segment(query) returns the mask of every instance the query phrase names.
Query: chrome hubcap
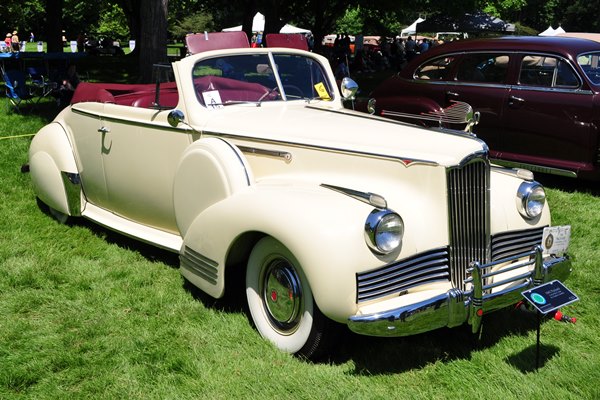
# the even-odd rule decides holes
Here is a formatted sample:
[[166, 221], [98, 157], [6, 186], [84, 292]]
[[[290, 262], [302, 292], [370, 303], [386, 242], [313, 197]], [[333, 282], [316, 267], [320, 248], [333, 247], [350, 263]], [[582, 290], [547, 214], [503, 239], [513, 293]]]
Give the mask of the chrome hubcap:
[[284, 333], [290, 333], [295, 330], [301, 317], [302, 292], [300, 279], [292, 265], [286, 259], [277, 259], [270, 262], [265, 272], [263, 282], [263, 299], [268, 317], [275, 328]]

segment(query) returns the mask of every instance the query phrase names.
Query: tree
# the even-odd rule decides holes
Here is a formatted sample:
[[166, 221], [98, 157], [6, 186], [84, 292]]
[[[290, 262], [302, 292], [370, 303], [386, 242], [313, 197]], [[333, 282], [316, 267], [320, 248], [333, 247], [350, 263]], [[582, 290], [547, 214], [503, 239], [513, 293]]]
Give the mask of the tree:
[[48, 52], [62, 52], [63, 48], [62, 35], [62, 24], [63, 4], [63, 0], [46, 0], [46, 16], [45, 33], [47, 44], [47, 48]]
[[139, 44], [136, 44], [136, 50], [139, 46], [139, 63], [141, 82], [152, 82], [153, 64], [167, 63], [167, 20], [168, 0], [142, 0], [142, 6], [139, 11], [140, 19], [140, 37]]
[[189, 33], [194, 33], [206, 31], [212, 31], [214, 28], [214, 24], [211, 15], [203, 12], [198, 12], [187, 16], [170, 24], [169, 31], [174, 38], [183, 38]]

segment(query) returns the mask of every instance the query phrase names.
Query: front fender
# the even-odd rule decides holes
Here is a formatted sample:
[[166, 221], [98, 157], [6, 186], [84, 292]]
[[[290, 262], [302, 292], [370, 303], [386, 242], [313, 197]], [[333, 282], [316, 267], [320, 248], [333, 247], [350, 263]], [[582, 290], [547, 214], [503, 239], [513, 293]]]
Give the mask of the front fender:
[[48, 206], [64, 214], [77, 216], [81, 214], [80, 197], [80, 185], [78, 172], [72, 148], [65, 131], [59, 123], [52, 123], [42, 128], [33, 139], [29, 149], [29, 157], [30, 173], [35, 193]]
[[[248, 232], [257, 232], [274, 237], [285, 245], [295, 256], [305, 272], [317, 304], [323, 313], [334, 320], [343, 321], [356, 311], [356, 269], [381, 265], [383, 261], [370, 251], [364, 240], [364, 224], [373, 207], [344, 195], [318, 186], [286, 184], [257, 184], [214, 205], [202, 212], [191, 225], [184, 239], [183, 257], [188, 250], [207, 266], [213, 266], [212, 274], [214, 280], [203, 278], [182, 263], [182, 274], [202, 290], [215, 297], [221, 297], [224, 292], [225, 263], [229, 252], [233, 251], [237, 238]], [[239, 274], [244, 274], [246, 270], [240, 270]]]

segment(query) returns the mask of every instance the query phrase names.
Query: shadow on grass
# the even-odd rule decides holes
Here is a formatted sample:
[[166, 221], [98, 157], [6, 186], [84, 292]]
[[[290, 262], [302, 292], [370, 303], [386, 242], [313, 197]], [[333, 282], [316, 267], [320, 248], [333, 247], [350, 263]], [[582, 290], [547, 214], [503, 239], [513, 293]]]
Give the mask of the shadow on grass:
[[545, 345], [542, 343], [539, 350], [539, 364], [537, 357], [537, 344], [534, 344], [526, 348], [520, 352], [504, 359], [506, 362], [520, 371], [524, 374], [534, 372], [541, 368], [556, 355], [559, 353], [559, 348], [551, 345]]
[[[471, 332], [470, 326], [465, 325], [451, 329], [445, 328], [421, 334], [398, 338], [377, 338], [357, 335], [347, 331], [340, 340], [340, 346], [337, 355], [328, 361], [337, 364], [353, 361], [356, 366], [352, 374], [361, 375], [394, 374], [422, 368], [429, 364], [459, 360], [469, 360], [473, 352], [492, 347], [498, 343], [503, 337], [514, 335], [523, 336], [536, 329], [536, 321], [535, 314], [511, 309], [504, 309], [484, 317], [481, 338]], [[522, 357], [525, 363], [526, 356]]]

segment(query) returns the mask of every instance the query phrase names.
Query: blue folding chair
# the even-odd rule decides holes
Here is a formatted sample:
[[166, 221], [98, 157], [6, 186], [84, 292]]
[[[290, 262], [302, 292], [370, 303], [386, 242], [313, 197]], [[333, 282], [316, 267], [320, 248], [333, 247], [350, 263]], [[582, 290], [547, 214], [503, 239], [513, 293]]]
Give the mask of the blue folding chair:
[[7, 98], [9, 102], [17, 112], [20, 112], [20, 106], [22, 102], [33, 104], [34, 97], [29, 87], [26, 83], [26, 78], [24, 72], [17, 70], [3, 71], [3, 76], [5, 84]]
[[33, 95], [38, 97], [38, 101], [52, 93], [52, 92], [57, 86], [56, 82], [53, 82], [48, 79], [48, 74], [46, 68], [42, 67], [29, 67], [26, 69], [30, 79], [31, 88], [31, 92]]

